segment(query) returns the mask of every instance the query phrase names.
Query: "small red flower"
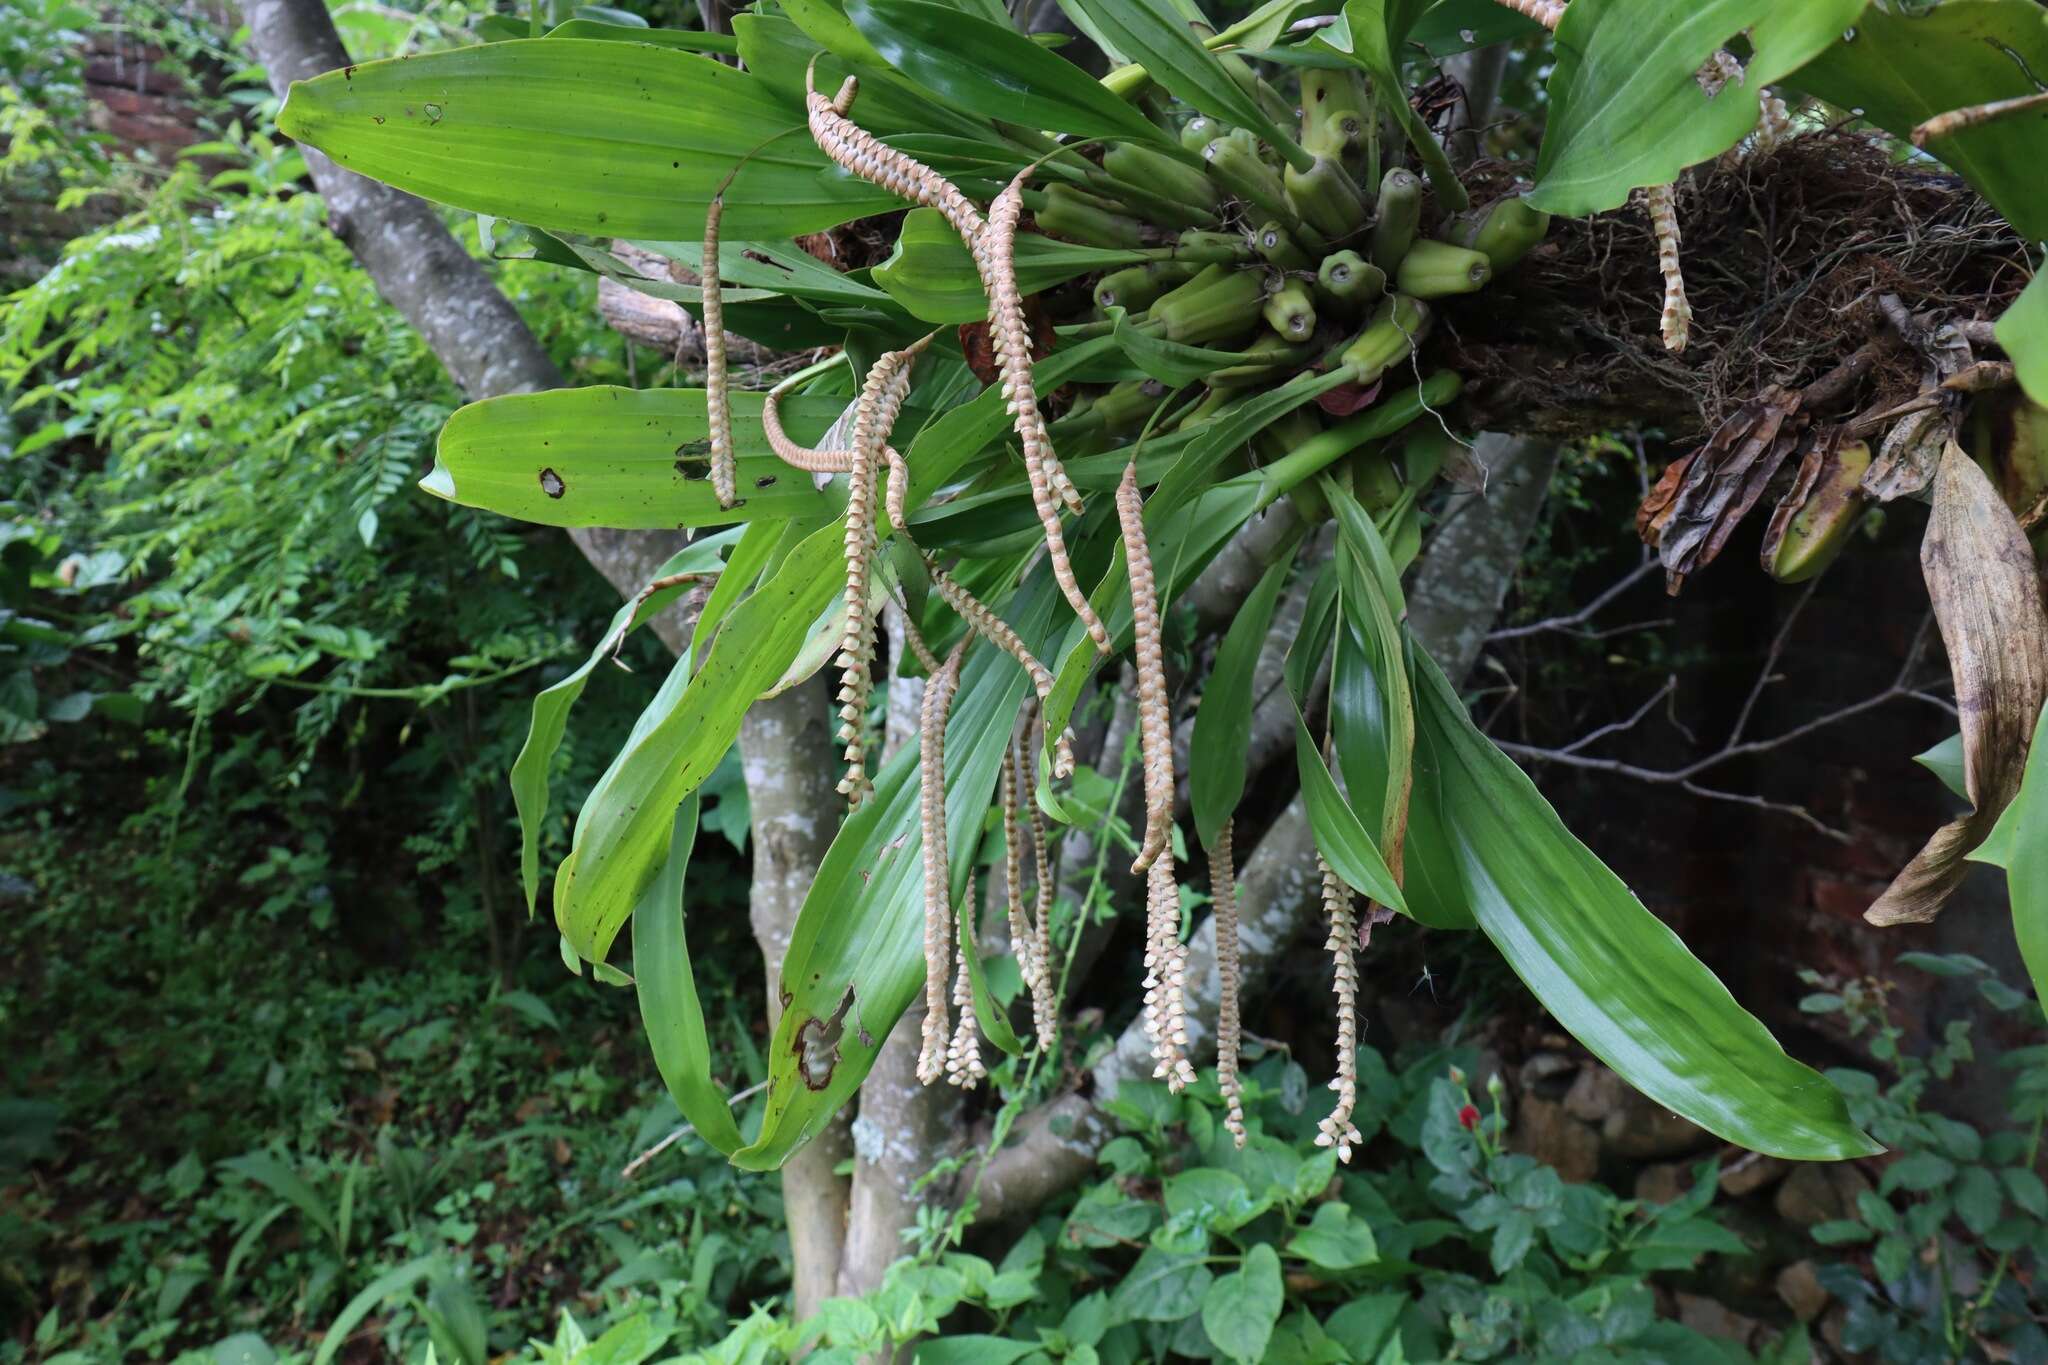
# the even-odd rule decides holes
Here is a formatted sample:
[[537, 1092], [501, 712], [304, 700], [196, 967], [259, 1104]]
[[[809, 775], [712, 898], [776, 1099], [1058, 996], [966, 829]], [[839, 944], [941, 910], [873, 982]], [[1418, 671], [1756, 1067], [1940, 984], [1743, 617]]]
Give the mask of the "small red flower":
[[1462, 1127], [1469, 1131], [1475, 1129], [1481, 1117], [1480, 1112], [1474, 1105], [1468, 1103], [1461, 1108], [1457, 1116]]

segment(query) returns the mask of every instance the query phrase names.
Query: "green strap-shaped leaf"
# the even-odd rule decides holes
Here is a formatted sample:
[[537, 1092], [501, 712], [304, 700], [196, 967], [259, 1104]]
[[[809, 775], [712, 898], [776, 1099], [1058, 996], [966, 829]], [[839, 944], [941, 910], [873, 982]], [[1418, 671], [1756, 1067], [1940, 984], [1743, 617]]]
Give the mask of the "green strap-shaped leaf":
[[[740, 505], [721, 509], [709, 480], [710, 448], [705, 391], [592, 386], [504, 396], [464, 405], [450, 417], [438, 438], [435, 463], [419, 487], [447, 500], [543, 525], [624, 529], [676, 529], [753, 520], [820, 517], [832, 509], [809, 476], [772, 455], [761, 425], [762, 393], [736, 392], [729, 394]], [[845, 398], [790, 394], [778, 406], [791, 439], [808, 445], [822, 436], [845, 409]], [[915, 432], [926, 414], [906, 409], [899, 430]]]
[[1442, 837], [1449, 840], [1473, 914], [1484, 932], [1543, 1004], [1578, 1040], [1647, 1097], [1725, 1139], [1763, 1153], [1794, 1159], [1835, 1160], [1873, 1154], [1881, 1149], [1853, 1125], [1842, 1095], [1823, 1076], [1788, 1057], [1760, 1022], [1740, 1007], [1719, 980], [1567, 829], [1527, 776], [1476, 729], [1451, 686], [1432, 660], [1415, 653], [1419, 726], [1441, 764]]
[[1275, 611], [1293, 564], [1300, 537], [1296, 534], [1244, 600], [1218, 647], [1211, 672], [1204, 686], [1190, 742], [1188, 768], [1190, 802], [1197, 835], [1204, 847], [1213, 849], [1216, 837], [1237, 808], [1245, 785], [1256, 666]]
[[1951, 792], [1964, 801], [1970, 800], [1966, 781], [1962, 737], [1959, 732], [1914, 757], [1913, 761], [1921, 765], [1938, 778]]
[[975, 17], [954, 6], [923, 0], [849, 0], [846, 15], [892, 66], [915, 83], [954, 104], [1000, 121], [1088, 138], [1109, 137], [1179, 147], [1164, 130], [1104, 88], [1069, 61], [1019, 33], [1012, 25]]
[[[785, 955], [782, 978], [790, 995], [770, 1050], [770, 1084], [758, 1139], [732, 1156], [746, 1169], [774, 1169], [817, 1133], [858, 1087], [886, 1039], [924, 982], [922, 877], [917, 748], [905, 745], [876, 775], [874, 792], [843, 823], [811, 884]], [[986, 647], [969, 651], [948, 725], [945, 744], [946, 818], [955, 906], [976, 853], [978, 837], [1017, 710], [1029, 692], [1028, 678], [1007, 655]], [[1043, 636], [1058, 596], [1042, 564], [1024, 593], [1013, 625], [1028, 642]]]
[[901, 200], [832, 166], [807, 134], [802, 107], [771, 90], [760, 78], [704, 56], [637, 43], [550, 38], [493, 43], [354, 66], [294, 84], [278, 120], [281, 132], [323, 151], [345, 167], [438, 202], [555, 230], [603, 236], [700, 239], [707, 205], [728, 175], [747, 157], [726, 194], [723, 230], [735, 239], [795, 236], [901, 206]]
[[593, 39], [645, 43], [695, 52], [730, 54], [739, 51], [737, 41], [732, 35], [693, 30], [658, 29], [647, 26], [644, 22], [632, 25], [589, 18], [575, 18], [556, 25], [544, 36], [553, 39]]
[[[968, 926], [962, 924], [962, 933], [970, 986], [971, 1006], [981, 1031], [1000, 1051], [1013, 1056], [1022, 1054], [1025, 1045], [1010, 1023], [1007, 1013], [994, 995], [989, 985], [984, 964], [977, 945], [978, 928], [972, 933], [967, 933]], [[972, 875], [971, 863], [967, 871]]]
[[1122, 352], [1150, 377], [1173, 388], [1185, 387], [1219, 370], [1246, 363], [1242, 353], [1175, 342], [1143, 331], [1130, 320], [1127, 310], [1121, 306], [1112, 306], [1104, 311], [1112, 323], [1112, 334]]
[[[1873, 6], [1856, 21], [1853, 39], [1841, 36], [1801, 69], [1789, 83], [1842, 108], [1858, 110], [1873, 123], [1902, 138], [1935, 114], [2038, 92], [2037, 80], [2048, 79], [2048, 24], [2035, 0], [1945, 0], [1910, 14]], [[1927, 149], [1969, 180], [2024, 238], [2048, 238], [2048, 177], [2042, 173], [2042, 140], [2048, 137], [2048, 111], [2037, 110], [1984, 123], [1929, 142]]]
[[685, 879], [698, 824], [698, 797], [693, 793], [676, 811], [668, 853], [662, 872], [648, 885], [633, 913], [633, 972], [641, 1016], [659, 1072], [680, 1112], [705, 1140], [722, 1153], [733, 1153], [745, 1142], [730, 1112], [729, 1100], [711, 1077], [711, 1047], [695, 982], [686, 936]]
[[[775, 93], [801, 109], [806, 71], [815, 56], [815, 87], [830, 97], [848, 74], [857, 75], [860, 90], [852, 115], [863, 128], [897, 147], [905, 136], [936, 134], [966, 139], [1000, 153], [1006, 145], [987, 122], [953, 108], [897, 74], [852, 27], [836, 6], [820, 0], [814, 5], [785, 4], [791, 18], [754, 13], [736, 14], [732, 20], [743, 62]], [[795, 20], [800, 13], [829, 25], [833, 41], [827, 42]]]
[[1163, 0], [1059, 0], [1060, 6], [1083, 29], [1102, 32], [1114, 49], [1139, 64], [1161, 87], [1205, 113], [1253, 131], [1300, 169], [1307, 170], [1312, 158], [1265, 114], [1254, 97], [1241, 88], [1219, 58], [1196, 36], [1189, 21]]
[[2020, 791], [1979, 847], [1966, 855], [1968, 859], [2006, 869], [2015, 935], [2038, 999], [2048, 1003], [2048, 706], [2036, 725]]
[[[906, 215], [890, 257], [872, 270], [873, 279], [902, 307], [924, 321], [950, 324], [980, 322], [988, 317], [988, 299], [973, 259], [957, 233], [935, 209], [917, 208]], [[1028, 296], [1082, 275], [1147, 260], [1153, 253], [1142, 250], [1115, 250], [1064, 243], [1035, 233], [1021, 233], [1016, 240], [1015, 258], [1020, 292]]]
[[2038, 273], [1997, 322], [1995, 332], [1999, 344], [2013, 360], [2020, 385], [2035, 404], [2048, 407], [2048, 270]]
[[1347, 631], [1338, 639], [1354, 638], [1365, 646], [1365, 662], [1374, 674], [1380, 714], [1367, 766], [1344, 769], [1352, 797], [1371, 815], [1376, 845], [1399, 876], [1408, 827], [1415, 726], [1413, 698], [1400, 620], [1406, 613], [1397, 573], [1375, 523], [1349, 492], [1325, 475], [1321, 486], [1336, 515], [1340, 534], [1340, 600]]
[[1296, 709], [1296, 746], [1302, 793], [1308, 812], [1317, 849], [1330, 867], [1349, 887], [1374, 901], [1405, 914], [1408, 910], [1404, 896], [1379, 848], [1335, 782], [1304, 720]]
[[[1409, 917], [1432, 929], [1467, 930], [1476, 929], [1448, 837], [1444, 834], [1440, 795], [1442, 761], [1424, 733], [1414, 735], [1401, 883]], [[1332, 739], [1351, 794], [1361, 799], [1382, 789], [1389, 741], [1385, 736], [1388, 706], [1380, 691], [1381, 674], [1368, 660], [1367, 647], [1351, 622], [1337, 624], [1330, 697]], [[1414, 649], [1404, 633], [1403, 667], [1413, 672], [1408, 657]], [[1367, 810], [1368, 818], [1381, 814], [1375, 810]]]
[[[1773, 0], [1698, 0], [1678, 7], [1659, 0], [1571, 0], [1557, 29], [1555, 69], [1547, 85], [1551, 105], [1529, 202], [1558, 215], [1583, 216], [1619, 207], [1634, 188], [1669, 183], [1686, 167], [1713, 159], [1756, 126], [1760, 90], [1804, 66], [1858, 22], [1868, 0], [1806, 0], [1792, 5]], [[1752, 51], [1742, 80], [1709, 97], [1696, 78], [1704, 62], [1737, 35], [1746, 35]]]
[[[621, 638], [664, 610], [691, 585], [680, 584], [619, 607], [583, 664], [534, 698], [527, 737], [510, 770], [510, 781], [521, 830], [521, 869], [528, 911], [532, 914], [538, 894], [540, 833], [547, 816], [550, 773], [554, 756], [565, 734], [568, 717], [592, 673], [602, 660], [615, 654]], [[685, 572], [719, 571], [722, 552], [740, 538], [736, 531], [727, 531], [698, 541], [667, 560], [653, 576], [659, 578]]]

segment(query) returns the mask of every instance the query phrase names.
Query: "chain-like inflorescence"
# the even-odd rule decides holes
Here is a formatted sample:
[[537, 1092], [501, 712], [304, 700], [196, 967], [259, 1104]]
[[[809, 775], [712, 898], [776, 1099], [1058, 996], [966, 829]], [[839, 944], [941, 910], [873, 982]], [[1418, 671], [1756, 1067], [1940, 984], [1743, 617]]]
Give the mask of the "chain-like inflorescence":
[[[1005, 750], [1001, 793], [1009, 926], [1013, 952], [1032, 1002], [1034, 1029], [1041, 1049], [1050, 1050], [1057, 1037], [1056, 1011], [1054, 1007], [1049, 950], [1049, 928], [1044, 919], [1049, 900], [1049, 882], [1042, 845], [1035, 850], [1039, 916], [1035, 925], [1026, 905], [1023, 883], [1024, 832], [1020, 812], [1026, 798], [1023, 791], [1022, 766], [1017, 754], [1017, 743], [1029, 744], [1034, 727], [1027, 721]], [[1042, 839], [1043, 832], [1034, 812], [1033, 836]]]
[[883, 354], [872, 366], [856, 405], [844, 546], [846, 573], [844, 608], [846, 620], [836, 661], [842, 672], [838, 696], [847, 770], [837, 789], [856, 807], [872, 790], [865, 763], [867, 701], [871, 693], [877, 631], [868, 596], [878, 542], [874, 526], [875, 484], [883, 449], [908, 392], [910, 368], [929, 341], [929, 335], [908, 347]]
[[1226, 1105], [1225, 1127], [1240, 1149], [1247, 1139], [1243, 1108], [1243, 1090], [1239, 1071], [1242, 1027], [1240, 1013], [1241, 967], [1238, 896], [1234, 865], [1233, 821], [1224, 821], [1210, 854], [1215, 951], [1220, 983], [1216, 1069], [1219, 1089]]
[[946, 724], [959, 679], [964, 647], [956, 648], [926, 684], [920, 706], [920, 815], [925, 918], [926, 1009], [917, 1074], [922, 1084], [932, 1084], [945, 1074], [950, 1035], [948, 980], [954, 961], [949, 858], [946, 827], [944, 753]]
[[1061, 502], [1078, 515], [1082, 501], [1055, 454], [1038, 404], [1032, 370], [1029, 334], [1014, 265], [1015, 241], [1022, 208], [1022, 188], [1032, 169], [1027, 166], [995, 200], [981, 242], [971, 243], [990, 301], [990, 334], [1001, 372], [1002, 392], [1021, 446], [1034, 506], [1045, 534], [1048, 555], [1057, 584], [1101, 651], [1109, 651], [1110, 639], [1074, 575], [1060, 521]]
[[1145, 532], [1138, 485], [1136, 461], [1129, 463], [1116, 495], [1134, 619], [1137, 693], [1146, 811], [1145, 835], [1132, 871], [1143, 871], [1170, 846], [1175, 784], [1170, 713], [1164, 666], [1163, 630], [1154, 571]]
[[958, 1012], [957, 1023], [947, 1046], [944, 1066], [947, 1083], [966, 1089], [973, 1089], [986, 1074], [980, 1055], [978, 1020], [974, 1009], [968, 952], [973, 951], [977, 919], [974, 879], [970, 873], [966, 894], [957, 928], [955, 972], [953, 981], [952, 1002]]
[[1503, 5], [1551, 30], [1555, 30], [1562, 17], [1565, 6], [1562, 0], [1497, 0]]
[[[1054, 679], [1050, 671], [1038, 660], [1012, 628], [926, 554], [924, 558], [931, 581], [941, 596], [973, 630], [1016, 660], [1030, 676], [1035, 694], [1042, 706], [1052, 690]], [[1063, 780], [1072, 774], [1074, 762], [1071, 729], [1062, 732], [1055, 743], [1054, 776]]]
[[1336, 1074], [1329, 1086], [1338, 1096], [1332, 1112], [1319, 1122], [1318, 1146], [1334, 1147], [1340, 1160], [1349, 1163], [1355, 1145], [1364, 1140], [1353, 1119], [1358, 1081], [1357, 1037], [1358, 929], [1352, 893], [1319, 853], [1317, 862], [1322, 881], [1322, 897], [1330, 929], [1326, 947], [1333, 959], [1337, 1009]]
[[1667, 184], [1645, 189], [1645, 200], [1657, 246], [1659, 268], [1664, 281], [1665, 291], [1660, 323], [1660, 331], [1665, 347], [1675, 353], [1683, 351], [1688, 343], [1691, 312], [1680, 262], [1681, 239], [1675, 204], [1675, 185]]
[[858, 78], [848, 75], [834, 98], [828, 99], [815, 89], [815, 57], [806, 73], [806, 102], [809, 127], [818, 146], [830, 159], [858, 177], [913, 202], [937, 209], [971, 247], [985, 225], [979, 212], [960, 190], [931, 168], [879, 141], [846, 118], [858, 89]]
[[711, 480], [720, 508], [731, 509], [737, 504], [736, 466], [729, 401], [722, 291], [720, 279], [719, 244], [723, 194], [715, 195], [707, 207], [702, 252], [701, 291], [706, 368], [706, 404], [711, 450]]
[[780, 420], [779, 405], [782, 396], [806, 377], [800, 372], [771, 388], [764, 397], [761, 419], [765, 438], [772, 452], [786, 463], [797, 469], [812, 473], [834, 474], [851, 472], [855, 459], [853, 450], [819, 450], [797, 444], [788, 435]]
[[[1048, 1053], [1056, 1046], [1058, 1033], [1058, 1005], [1054, 975], [1051, 931], [1054, 894], [1048, 830], [1035, 800], [1023, 800], [1028, 816], [1034, 864], [1035, 911], [1034, 916], [1036, 938], [1034, 949], [1038, 975], [1032, 984], [1034, 1022], [1040, 1048]], [[1043, 743], [1043, 715], [1034, 715], [1025, 729], [1027, 743]]]
[[1142, 1020], [1155, 1060], [1154, 1078], [1164, 1078], [1170, 1091], [1177, 1093], [1195, 1081], [1195, 1074], [1187, 1055], [1189, 1043], [1186, 1020], [1187, 946], [1179, 937], [1179, 900], [1174, 857], [1169, 847], [1150, 866], [1147, 872], [1147, 939]]

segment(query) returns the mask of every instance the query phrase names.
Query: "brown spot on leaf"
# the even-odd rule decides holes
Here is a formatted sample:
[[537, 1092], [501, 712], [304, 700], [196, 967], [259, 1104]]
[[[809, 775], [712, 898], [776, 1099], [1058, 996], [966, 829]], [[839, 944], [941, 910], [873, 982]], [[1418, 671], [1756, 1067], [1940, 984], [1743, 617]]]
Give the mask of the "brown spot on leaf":
[[543, 467], [539, 473], [539, 483], [544, 493], [552, 499], [560, 499], [566, 492], [566, 483], [552, 467]]

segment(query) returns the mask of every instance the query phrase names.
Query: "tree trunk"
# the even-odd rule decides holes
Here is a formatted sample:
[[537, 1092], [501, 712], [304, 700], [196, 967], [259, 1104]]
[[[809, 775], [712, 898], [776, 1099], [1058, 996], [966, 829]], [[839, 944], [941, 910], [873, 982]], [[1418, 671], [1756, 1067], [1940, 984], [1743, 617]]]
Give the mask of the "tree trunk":
[[[771, 1032], [781, 1013], [784, 1001], [780, 968], [800, 910], [845, 805], [835, 790], [838, 752], [833, 737], [831, 675], [826, 671], [774, 698], [754, 703], [742, 723], [740, 745], [752, 815], [753, 865], [750, 917], [766, 970]], [[784, 1201], [793, 1261], [793, 1311], [800, 1321], [835, 1291], [845, 1242], [849, 1183], [835, 1169], [852, 1149], [844, 1112], [814, 1140], [796, 1152], [782, 1168]]]
[[[418, 198], [342, 168], [314, 147], [299, 148], [327, 209], [329, 228], [348, 246], [384, 298], [411, 323], [466, 397], [476, 399], [561, 386], [563, 377], [510, 301], [444, 225], [438, 210]], [[242, 7], [252, 54], [265, 69], [272, 90], [282, 99], [293, 82], [349, 66], [350, 58], [322, 0], [246, 0]], [[624, 597], [638, 591], [652, 576], [652, 570], [684, 544], [680, 536], [577, 529], [570, 535], [584, 555]], [[663, 641], [676, 650], [688, 633], [678, 607], [653, 623]]]

